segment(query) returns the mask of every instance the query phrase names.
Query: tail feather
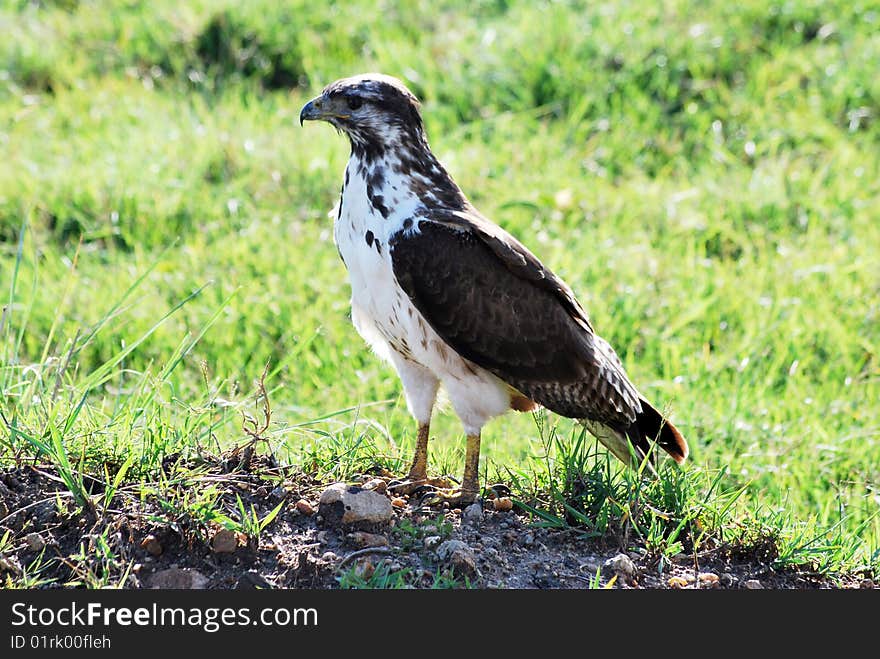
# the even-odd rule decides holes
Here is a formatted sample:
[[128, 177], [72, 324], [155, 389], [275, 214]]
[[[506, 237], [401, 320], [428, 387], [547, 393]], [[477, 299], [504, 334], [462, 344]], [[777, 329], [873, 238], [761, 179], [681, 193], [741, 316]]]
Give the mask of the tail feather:
[[[645, 400], [641, 399], [642, 410], [637, 416], [635, 421], [624, 432], [600, 422], [583, 419], [579, 421], [621, 461], [634, 467], [648, 455], [656, 462], [656, 451], [651, 451], [652, 443], [655, 443], [666, 451], [679, 465], [685, 461], [689, 453], [688, 445], [678, 429]], [[632, 452], [635, 449], [637, 460], [634, 464]]]
[[627, 431], [627, 435], [636, 447], [646, 452], [650, 449], [650, 443], [654, 442], [668, 453], [679, 464], [683, 463], [689, 455], [689, 448], [686, 441], [676, 427], [666, 419], [651, 405], [641, 398], [642, 412], [638, 414], [635, 421]]

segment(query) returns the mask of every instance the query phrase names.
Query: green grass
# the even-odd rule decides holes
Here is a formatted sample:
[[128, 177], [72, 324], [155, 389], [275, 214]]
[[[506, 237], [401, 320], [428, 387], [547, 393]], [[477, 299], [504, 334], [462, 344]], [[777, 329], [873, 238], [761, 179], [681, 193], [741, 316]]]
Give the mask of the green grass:
[[[117, 488], [154, 482], [165, 456], [214, 452], [243, 441], [242, 410], [260, 419], [254, 386], [267, 362], [272, 418], [265, 435], [276, 456], [328, 480], [343, 478], [376, 462], [402, 471], [415, 441], [394, 371], [371, 355], [348, 322], [348, 286], [326, 215], [337, 195], [348, 147], [332, 130], [296, 121], [301, 104], [337, 77], [375, 69], [401, 77], [420, 95], [432, 147], [478, 208], [525, 242], [573, 288], [642, 391], [669, 411], [693, 447], [689, 466], [647, 486], [607, 462], [567, 419], [509, 416], [492, 422], [483, 438], [486, 478], [507, 480], [543, 523], [574, 525], [590, 534], [622, 533], [662, 555], [711, 537], [778, 540], [780, 562], [811, 563], [826, 571], [880, 567], [880, 83], [880, 3], [867, 1], [595, 3], [441, 2], [386, 3], [383, 11], [301, 2], [42, 1], [16, 0], [0, 8], [0, 211], [0, 464], [37, 458], [54, 466], [77, 506], [99, 510], [86, 475]], [[449, 412], [436, 416], [431, 459], [435, 471], [460, 472], [464, 448], [457, 421]]]

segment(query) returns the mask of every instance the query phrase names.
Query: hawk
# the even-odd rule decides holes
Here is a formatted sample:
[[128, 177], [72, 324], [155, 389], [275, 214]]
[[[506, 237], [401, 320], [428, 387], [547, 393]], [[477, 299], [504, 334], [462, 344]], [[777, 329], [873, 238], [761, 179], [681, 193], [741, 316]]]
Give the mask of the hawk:
[[324, 120], [348, 137], [351, 149], [335, 219], [334, 239], [350, 278], [352, 324], [375, 352], [393, 365], [402, 383], [408, 408], [418, 424], [416, 451], [406, 482], [412, 486], [427, 483], [427, 454], [430, 420], [439, 388], [442, 384], [467, 436], [464, 474], [459, 490], [444, 493], [454, 504], [467, 504], [478, 498], [480, 435], [485, 423], [509, 410], [530, 411], [541, 406], [563, 416], [577, 419], [617, 457], [631, 466], [648, 455], [653, 441], [680, 463], [687, 459], [688, 445], [678, 430], [642, 396], [629, 379], [614, 349], [596, 333], [585, 311], [568, 286], [512, 235], [482, 215], [470, 202], [429, 148], [417, 98], [397, 79], [381, 74], [366, 74], [335, 81], [301, 109], [300, 120]]

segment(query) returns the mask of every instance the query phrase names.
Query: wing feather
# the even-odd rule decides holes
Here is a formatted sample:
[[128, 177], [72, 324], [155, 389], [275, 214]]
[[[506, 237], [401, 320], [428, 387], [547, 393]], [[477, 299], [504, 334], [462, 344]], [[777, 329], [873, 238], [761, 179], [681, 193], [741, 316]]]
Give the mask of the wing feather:
[[428, 323], [457, 353], [491, 372], [533, 400], [558, 413], [575, 418], [592, 418], [626, 428], [641, 410], [639, 394], [631, 384], [611, 347], [594, 332], [586, 313], [568, 287], [516, 239], [475, 213], [438, 211], [427, 218], [415, 218], [417, 227], [393, 235], [389, 243], [395, 278]]

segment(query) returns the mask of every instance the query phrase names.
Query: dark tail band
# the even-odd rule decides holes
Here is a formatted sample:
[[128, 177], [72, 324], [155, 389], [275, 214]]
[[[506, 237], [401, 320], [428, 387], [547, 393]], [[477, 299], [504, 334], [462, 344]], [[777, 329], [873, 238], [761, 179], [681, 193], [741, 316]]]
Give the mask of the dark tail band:
[[638, 448], [643, 454], [647, 454], [650, 449], [651, 442], [655, 442], [668, 453], [679, 464], [683, 463], [689, 455], [689, 449], [686, 441], [674, 425], [666, 419], [651, 405], [641, 398], [642, 412], [638, 414], [635, 421], [627, 431], [627, 435], [634, 446]]

